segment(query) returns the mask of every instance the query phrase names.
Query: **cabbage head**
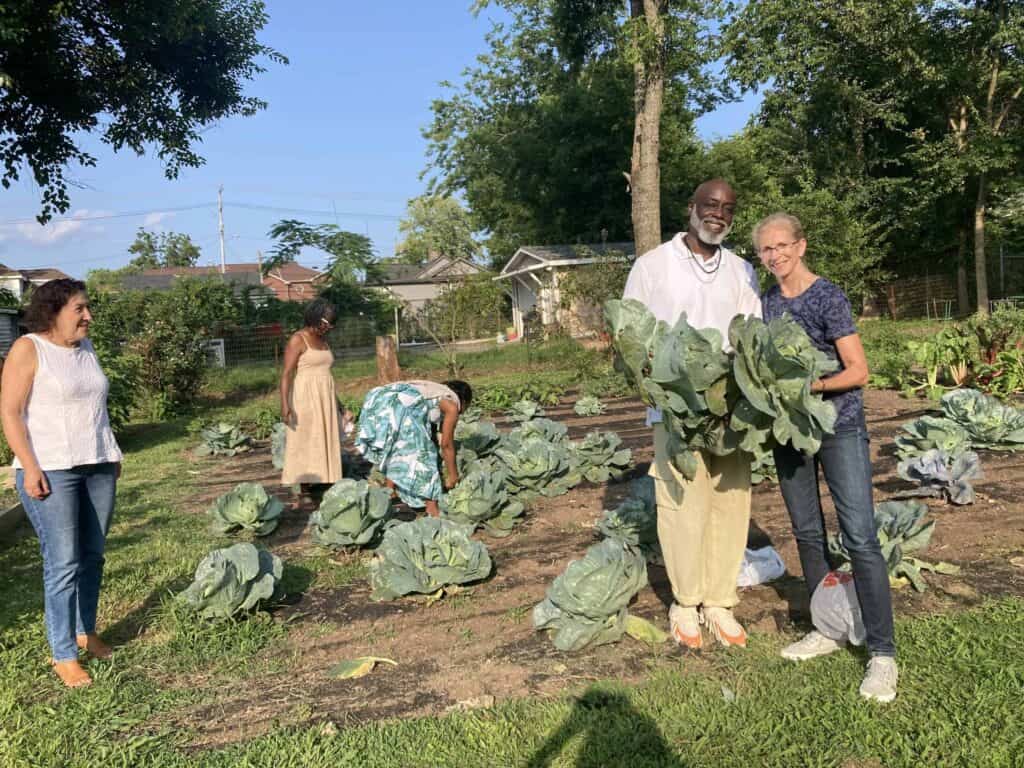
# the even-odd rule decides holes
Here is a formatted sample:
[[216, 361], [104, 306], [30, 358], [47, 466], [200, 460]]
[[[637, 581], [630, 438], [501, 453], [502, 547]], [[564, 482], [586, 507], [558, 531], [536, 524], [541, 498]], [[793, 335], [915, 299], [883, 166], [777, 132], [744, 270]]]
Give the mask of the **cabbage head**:
[[458, 448], [472, 451], [476, 456], [481, 457], [489, 455], [500, 445], [502, 438], [493, 422], [479, 421], [466, 424], [460, 418], [456, 427], [454, 436]]
[[533, 623], [536, 630], [551, 630], [554, 645], [561, 651], [578, 651], [588, 647], [617, 641], [624, 635], [628, 604], [647, 583], [646, 561], [639, 551], [611, 538], [589, 547], [582, 559], [571, 561], [564, 572], [557, 577], [547, 590], [545, 599], [533, 609]]
[[256, 607], [260, 601], [272, 600], [282, 577], [283, 566], [280, 558], [264, 550], [258, 549], [250, 543], [239, 543], [227, 548], [215, 550], [202, 559], [195, 572], [193, 583], [176, 598], [206, 618], [228, 618]]
[[582, 474], [575, 465], [567, 446], [548, 442], [535, 436], [520, 442], [509, 441], [495, 453], [504, 466], [507, 487], [514, 496], [527, 502], [539, 496], [554, 497], [566, 493], [582, 481]]
[[[904, 579], [910, 582], [917, 591], [925, 591], [927, 585], [922, 576], [922, 571], [929, 570], [940, 573], [954, 574], [959, 572], [959, 568], [947, 563], [931, 563], [912, 556], [925, 550], [929, 544], [935, 528], [935, 521], [923, 522], [929, 508], [920, 501], [888, 501], [877, 504], [874, 515], [883, 557], [891, 580], [896, 581]], [[845, 569], [850, 569], [850, 556], [841, 534], [829, 536], [828, 547], [833, 559]]]
[[252, 533], [257, 536], [266, 536], [277, 527], [284, 505], [276, 498], [267, 494], [263, 486], [257, 483], [245, 482], [239, 484], [232, 490], [220, 496], [209, 510], [212, 520], [212, 527], [217, 533], [226, 534], [241, 530]]
[[595, 396], [583, 396], [578, 399], [574, 405], [573, 411], [576, 415], [585, 417], [602, 415], [606, 410], [606, 406]]
[[595, 431], [586, 435], [584, 439], [572, 447], [573, 458], [584, 479], [590, 482], [599, 483], [620, 479], [630, 468], [632, 457], [630, 448], [621, 448], [622, 440], [616, 433]]
[[618, 541], [624, 545], [638, 549], [650, 563], [663, 564], [663, 557], [657, 532], [657, 516], [653, 478], [646, 476], [631, 482], [631, 495], [613, 510], [605, 510], [602, 518], [598, 523], [598, 530], [603, 536]]
[[837, 370], [838, 363], [815, 347], [803, 329], [789, 317], [776, 318], [766, 324], [758, 318], [737, 316], [730, 323], [729, 340], [735, 351], [732, 368], [736, 383], [744, 397], [731, 417], [731, 427], [744, 436], [739, 447], [755, 455], [772, 446], [772, 440], [780, 445], [791, 444], [799, 451], [811, 454], [818, 452], [823, 435], [832, 433], [836, 416], [834, 407], [810, 390], [810, 385], [824, 374]]
[[390, 490], [370, 485], [367, 481], [344, 478], [333, 485], [325, 492], [319, 507], [310, 517], [314, 541], [328, 547], [371, 547], [378, 541], [391, 520], [392, 512]]
[[507, 418], [512, 421], [519, 422], [526, 422], [543, 416], [545, 412], [539, 403], [525, 399], [513, 403], [507, 414]]
[[426, 517], [391, 527], [385, 532], [383, 540], [370, 564], [371, 597], [376, 600], [389, 600], [412, 593], [432, 594], [447, 586], [469, 583], [483, 579], [491, 574], [492, 562], [484, 544], [469, 538], [473, 528], [442, 519]]
[[201, 443], [196, 450], [196, 454], [202, 456], [214, 455], [231, 457], [239, 453], [251, 451], [251, 438], [242, 431], [238, 425], [225, 422], [221, 422], [204, 429], [200, 432]]
[[953, 456], [939, 449], [932, 449], [920, 455], [909, 457], [899, 462], [898, 471], [899, 477], [916, 485], [914, 489], [897, 493], [895, 497], [946, 497], [953, 505], [964, 505], [974, 503], [975, 496], [971, 480], [980, 479], [982, 475], [979, 457], [975, 452], [969, 451]]
[[1024, 410], [1005, 405], [998, 400], [974, 389], [960, 389], [945, 394], [940, 401], [944, 415], [964, 429], [969, 437], [972, 447], [994, 450], [1019, 451], [1024, 449]]
[[440, 506], [442, 517], [458, 524], [474, 528], [482, 527], [490, 536], [501, 537], [508, 536], [525, 511], [523, 504], [510, 496], [504, 485], [505, 478], [502, 472], [490, 472], [473, 469], [460, 478], [460, 482], [441, 499]]
[[902, 458], [920, 455], [936, 448], [948, 454], [958, 454], [967, 451], [971, 444], [969, 435], [959, 424], [948, 418], [929, 416], [925, 416], [903, 425], [895, 440], [898, 455]]
[[508, 434], [505, 439], [512, 446], [521, 444], [531, 439], [540, 439], [553, 444], [561, 444], [568, 445], [567, 428], [565, 424], [545, 418], [537, 418], [523, 423]]
[[287, 427], [282, 423], [278, 423], [273, 426], [271, 437], [271, 447], [272, 465], [277, 470], [283, 470], [286, 445]]

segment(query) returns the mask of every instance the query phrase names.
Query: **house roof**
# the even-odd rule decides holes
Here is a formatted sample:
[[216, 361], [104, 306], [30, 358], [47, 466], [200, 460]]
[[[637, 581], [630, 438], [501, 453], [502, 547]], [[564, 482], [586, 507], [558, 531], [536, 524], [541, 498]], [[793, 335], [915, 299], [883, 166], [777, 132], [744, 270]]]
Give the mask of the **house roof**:
[[58, 269], [54, 268], [34, 268], [30, 269], [24, 269], [20, 270], [21, 274], [31, 281], [36, 282], [43, 282], [56, 279], [68, 279], [69, 275]]
[[256, 269], [250, 271], [228, 270], [226, 274], [221, 274], [220, 269], [212, 269], [203, 271], [159, 270], [147, 270], [138, 274], [126, 275], [123, 279], [123, 284], [126, 289], [143, 290], [151, 289], [160, 290], [169, 290], [176, 279], [186, 276], [220, 280], [240, 286], [256, 286], [261, 285], [260, 275]]
[[538, 270], [553, 266], [594, 263], [604, 258], [613, 257], [632, 259], [635, 253], [634, 243], [630, 242], [565, 245], [525, 245], [520, 247], [500, 272], [498, 279], [522, 272]]
[[223, 275], [219, 266], [181, 267], [165, 267], [145, 270], [138, 274], [126, 276], [124, 282], [126, 288], [141, 290], [146, 289], [167, 290], [176, 277], [214, 277], [245, 286], [263, 285], [280, 300], [303, 301], [313, 298], [317, 295], [317, 284], [327, 279], [326, 274], [293, 262], [289, 262], [273, 268], [261, 280], [258, 263], [226, 263]]
[[388, 263], [376, 265], [381, 277], [368, 284], [375, 285], [384, 285], [430, 283], [446, 283], [454, 279], [460, 279], [472, 274], [479, 274], [483, 269], [467, 259], [439, 256], [422, 265], [414, 265], [398, 263]]

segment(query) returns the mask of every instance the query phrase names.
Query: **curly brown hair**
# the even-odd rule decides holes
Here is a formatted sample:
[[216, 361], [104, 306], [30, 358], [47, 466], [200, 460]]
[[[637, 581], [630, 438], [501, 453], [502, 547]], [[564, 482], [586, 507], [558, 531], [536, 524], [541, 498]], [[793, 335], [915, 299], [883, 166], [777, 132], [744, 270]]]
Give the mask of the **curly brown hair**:
[[86, 291], [86, 286], [84, 282], [69, 278], [62, 278], [48, 281], [34, 290], [31, 295], [29, 304], [24, 313], [24, 323], [30, 332], [39, 333], [47, 331], [51, 329], [59, 312], [66, 306], [73, 296]]

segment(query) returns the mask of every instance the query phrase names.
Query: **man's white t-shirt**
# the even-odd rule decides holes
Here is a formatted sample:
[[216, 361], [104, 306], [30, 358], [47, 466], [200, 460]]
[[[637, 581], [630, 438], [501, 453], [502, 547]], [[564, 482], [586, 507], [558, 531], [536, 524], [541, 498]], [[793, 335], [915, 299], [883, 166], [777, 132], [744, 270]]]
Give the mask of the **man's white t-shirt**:
[[[757, 277], [752, 266], [726, 248], [720, 248], [716, 256], [706, 261], [701, 256], [692, 254], [679, 233], [671, 240], [638, 258], [631, 269], [622, 298], [641, 301], [658, 320], [674, 326], [682, 312], [686, 313], [688, 323], [695, 328], [716, 328], [722, 335], [724, 350], [729, 351], [728, 328], [736, 314], [762, 316]], [[648, 408], [647, 425], [660, 422], [661, 416], [658, 410]]]

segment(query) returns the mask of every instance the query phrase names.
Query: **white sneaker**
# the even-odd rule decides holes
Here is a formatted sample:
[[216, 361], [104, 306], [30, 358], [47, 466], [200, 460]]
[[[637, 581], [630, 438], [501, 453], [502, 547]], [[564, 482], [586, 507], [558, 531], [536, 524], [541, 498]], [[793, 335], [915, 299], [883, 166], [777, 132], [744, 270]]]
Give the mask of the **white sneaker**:
[[800, 640], [789, 645], [781, 651], [781, 657], [795, 661], [801, 661], [829, 654], [841, 649], [846, 645], [845, 641], [837, 641], [823, 635], [816, 630], [812, 630]]
[[696, 606], [683, 606], [673, 603], [669, 611], [670, 630], [673, 637], [683, 647], [696, 650], [702, 648], [702, 637], [700, 627], [700, 617]]
[[745, 630], [736, 620], [731, 609], [722, 607], [705, 607], [703, 611], [703, 620], [708, 626], [712, 634], [722, 646], [746, 647], [747, 637]]
[[864, 678], [859, 690], [860, 694], [863, 698], [884, 703], [892, 702], [897, 696], [898, 668], [894, 658], [882, 656], [875, 656], [869, 660]]

